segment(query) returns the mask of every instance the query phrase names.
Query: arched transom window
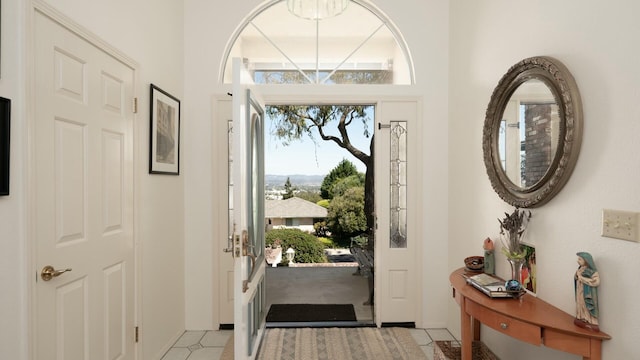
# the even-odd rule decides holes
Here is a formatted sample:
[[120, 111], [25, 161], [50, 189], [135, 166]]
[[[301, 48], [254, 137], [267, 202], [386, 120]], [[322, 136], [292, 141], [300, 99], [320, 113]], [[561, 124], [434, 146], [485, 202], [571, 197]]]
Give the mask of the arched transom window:
[[290, 13], [285, 0], [273, 0], [256, 9], [238, 29], [234, 35], [231, 45], [226, 51], [221, 74], [224, 83], [231, 83], [231, 58], [236, 57], [243, 58], [256, 83], [271, 84], [414, 84], [413, 67], [410, 54], [402, 37], [393, 24], [373, 4], [360, 0], [351, 0], [345, 11], [336, 16], [317, 20], [304, 19]]

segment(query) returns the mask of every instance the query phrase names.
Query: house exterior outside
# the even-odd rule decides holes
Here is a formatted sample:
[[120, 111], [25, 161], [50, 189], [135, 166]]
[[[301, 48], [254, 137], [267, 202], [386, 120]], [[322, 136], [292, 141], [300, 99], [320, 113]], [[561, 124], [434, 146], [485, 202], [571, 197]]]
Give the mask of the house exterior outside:
[[327, 210], [323, 207], [303, 199], [296, 197], [283, 200], [266, 200], [265, 205], [265, 222], [268, 230], [279, 228], [296, 228], [308, 233], [314, 233], [314, 223], [322, 220], [327, 217]]

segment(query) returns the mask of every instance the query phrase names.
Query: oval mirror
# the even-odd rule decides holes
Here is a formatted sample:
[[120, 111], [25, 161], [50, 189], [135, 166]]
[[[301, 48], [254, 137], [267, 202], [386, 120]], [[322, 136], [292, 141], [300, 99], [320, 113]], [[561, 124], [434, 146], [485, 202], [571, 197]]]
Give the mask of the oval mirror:
[[515, 65], [503, 76], [493, 93], [487, 109], [483, 132], [483, 151], [485, 166], [493, 188], [502, 199], [511, 205], [522, 208], [540, 206], [557, 194], [567, 181], [577, 160], [582, 136], [582, 113], [580, 96], [575, 81], [564, 65], [557, 60], [549, 57], [533, 57], [521, 61]]

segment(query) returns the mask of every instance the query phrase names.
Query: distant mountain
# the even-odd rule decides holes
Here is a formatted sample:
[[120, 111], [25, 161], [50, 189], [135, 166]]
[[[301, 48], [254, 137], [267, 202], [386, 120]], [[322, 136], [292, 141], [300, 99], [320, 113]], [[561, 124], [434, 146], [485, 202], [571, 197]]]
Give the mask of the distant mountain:
[[265, 185], [269, 187], [276, 186], [284, 186], [285, 183], [288, 177], [291, 183], [294, 187], [299, 186], [320, 186], [325, 176], [323, 175], [271, 175], [267, 174], [265, 177]]

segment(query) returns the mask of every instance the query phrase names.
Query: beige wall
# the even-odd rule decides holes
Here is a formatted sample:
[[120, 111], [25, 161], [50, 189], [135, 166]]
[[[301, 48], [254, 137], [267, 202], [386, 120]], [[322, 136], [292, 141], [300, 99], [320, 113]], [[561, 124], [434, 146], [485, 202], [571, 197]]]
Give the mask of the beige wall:
[[24, 61], [24, 36], [23, 32], [24, 6], [23, 1], [2, 1], [2, 19], [0, 59], [0, 96], [12, 99], [10, 178], [10, 195], [0, 197], [0, 287], [1, 291], [0, 302], [0, 357], [10, 359], [26, 359], [28, 333], [27, 324], [27, 283], [31, 278], [27, 269], [27, 252], [25, 233], [25, 188], [24, 184], [25, 174], [26, 141], [25, 136], [26, 130], [24, 118], [25, 75], [20, 66]]
[[[640, 129], [640, 105], [638, 95], [640, 50], [634, 45], [640, 36], [640, 24], [637, 20], [640, 4], [633, 0], [607, 2], [574, 0], [522, 2], [505, 0], [486, 0], [472, 1], [456, 0], [451, 2], [450, 49], [450, 93], [449, 150], [450, 154], [449, 233], [449, 269], [461, 266], [463, 257], [482, 253], [482, 241], [486, 236], [497, 237], [499, 228], [497, 218], [511, 209], [495, 195], [487, 178], [482, 159], [481, 143], [484, 114], [493, 89], [508, 68], [523, 58], [540, 55], [549, 55], [561, 60], [573, 74], [581, 93], [584, 112], [584, 135], [581, 153], [572, 177], [561, 192], [547, 204], [533, 211], [528, 237], [537, 247], [539, 297], [571, 314], [575, 312], [573, 275], [577, 267], [575, 252], [588, 251], [594, 256], [602, 281], [599, 289], [601, 328], [614, 338], [604, 344], [603, 359], [637, 359], [637, 336], [640, 332], [640, 308], [635, 304], [640, 296], [640, 288], [634, 285], [640, 244], [600, 237], [602, 208], [640, 211], [640, 159], [636, 153]], [[486, 331], [486, 341], [502, 359], [576, 359], [556, 351], [532, 346]], [[449, 301], [450, 327], [459, 334], [459, 318], [455, 304]], [[497, 258], [497, 271], [503, 275], [508, 274], [508, 266], [501, 254]]]

